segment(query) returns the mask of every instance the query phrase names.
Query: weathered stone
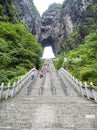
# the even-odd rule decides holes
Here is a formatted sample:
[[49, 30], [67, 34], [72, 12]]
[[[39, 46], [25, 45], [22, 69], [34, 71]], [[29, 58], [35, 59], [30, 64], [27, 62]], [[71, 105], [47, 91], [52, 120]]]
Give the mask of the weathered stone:
[[[44, 13], [42, 17], [41, 35], [40, 36], [39, 41], [42, 43], [43, 47], [50, 45], [51, 45], [55, 54], [58, 53], [63, 50], [68, 50], [69, 46], [66, 40], [71, 34], [74, 30], [76, 28], [80, 25], [81, 22], [84, 22], [85, 24], [86, 18], [84, 20], [83, 17], [85, 14], [87, 10], [87, 7], [91, 4], [93, 0], [69, 0], [65, 2], [60, 6], [59, 4], [55, 4], [55, 3], [50, 6], [49, 7], [47, 11], [45, 12]], [[75, 44], [77, 45], [72, 45], [71, 48], [73, 48], [77, 47], [79, 43]], [[89, 17], [89, 15], [86, 16]], [[88, 24], [87, 22], [86, 24]]]
[[33, 2], [33, 0], [14, 0], [14, 3], [16, 8], [18, 12], [18, 16], [20, 21], [22, 22], [27, 26], [31, 33], [35, 35], [38, 40], [38, 36], [40, 35], [41, 19], [41, 18], [38, 11], [37, 10]]
[[[50, 72], [47, 72], [45, 76], [45, 81], [43, 85], [43, 91], [42, 95], [39, 95], [39, 90], [41, 82], [42, 79], [38, 76], [35, 81], [33, 85], [32, 83], [32, 88], [28, 96], [25, 95], [27, 88], [31, 81], [31, 79], [26, 83], [25, 84], [19, 93], [13, 98], [0, 103], [0, 130], [97, 130], [97, 105], [93, 100], [89, 99], [89, 100], [85, 97], [81, 97], [74, 88], [67, 78], [64, 75], [64, 80], [69, 90], [68, 97], [59, 79], [56, 71], [53, 65], [53, 64], [50, 63], [49, 70], [50, 68]], [[51, 75], [53, 75], [54, 85], [57, 94], [53, 95], [52, 92]]]
[[[39, 13], [36, 8], [33, 2], [33, 0], [12, 0], [14, 1], [13, 4], [11, 0], [0, 0], [0, 4], [3, 5], [3, 14], [8, 16], [8, 17], [12, 23], [13, 23], [17, 22], [15, 20], [18, 16], [18, 19], [26, 25], [31, 33], [34, 34], [37, 39], [42, 45], [44, 47], [48, 46], [52, 46], [53, 50], [55, 54], [59, 53], [62, 51], [69, 50], [74, 48], [78, 46], [81, 42], [76, 42], [69, 45], [67, 40], [73, 31], [82, 23], [82, 24], [88, 26], [93, 24], [90, 23], [93, 23], [97, 18], [93, 19], [93, 18], [92, 14], [88, 13], [92, 10], [89, 10], [89, 8], [93, 0], [68, 0], [64, 1], [62, 5], [54, 3], [53, 4], [49, 6], [48, 10], [47, 10], [43, 13], [42, 18], [40, 17]], [[13, 12], [12, 14], [12, 10], [14, 10], [13, 6], [14, 5], [17, 11], [17, 13]], [[80, 40], [80, 41], [84, 39], [85, 36], [82, 37], [84, 38]], [[9, 8], [12, 7], [11, 9]], [[15, 18], [14, 17], [15, 15]]]
[[56, 55], [57, 46], [57, 42], [56, 44], [57, 39], [57, 35], [56, 35], [59, 30], [59, 25], [60, 27], [59, 23], [59, 19], [60, 5], [59, 5], [55, 3], [51, 5], [50, 5], [47, 11], [43, 13], [42, 20], [41, 33], [39, 41], [42, 43], [43, 47], [48, 46], [52, 46], [54, 52]]

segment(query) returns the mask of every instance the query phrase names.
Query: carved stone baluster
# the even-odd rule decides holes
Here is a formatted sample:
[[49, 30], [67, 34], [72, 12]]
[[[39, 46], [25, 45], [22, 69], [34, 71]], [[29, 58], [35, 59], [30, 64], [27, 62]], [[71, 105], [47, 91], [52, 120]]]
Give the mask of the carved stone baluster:
[[84, 83], [85, 85], [85, 89], [87, 98], [90, 99], [89, 96], [89, 95], [87, 87], [88, 86], [86, 82]]
[[2, 83], [0, 87], [0, 101], [2, 98], [3, 91], [4, 85], [4, 83]]
[[80, 89], [80, 93], [83, 98], [84, 96], [82, 85], [81, 80], [79, 83]]
[[15, 88], [16, 82], [13, 83], [12, 93], [11, 97], [13, 97], [15, 93]]
[[5, 98], [6, 99], [8, 99], [10, 88], [10, 83], [9, 81], [8, 85], [7, 89], [8, 87], [7, 92]]

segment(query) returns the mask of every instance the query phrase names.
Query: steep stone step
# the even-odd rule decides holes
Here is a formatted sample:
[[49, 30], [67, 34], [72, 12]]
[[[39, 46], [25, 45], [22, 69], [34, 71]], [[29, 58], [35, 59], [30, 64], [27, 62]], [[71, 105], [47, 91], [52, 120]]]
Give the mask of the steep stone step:
[[95, 104], [93, 100], [88, 100], [85, 98], [80, 96], [75, 90], [71, 84], [67, 81], [65, 77], [64, 78], [65, 82], [68, 87], [68, 96], [67, 96], [61, 83], [58, 77], [56, 70], [55, 70], [53, 64], [52, 66], [52, 70], [54, 78], [56, 93], [55, 95], [52, 94], [52, 90], [50, 73], [47, 73], [45, 78], [43, 94], [39, 96], [39, 90], [41, 82], [41, 80], [38, 75], [36, 81], [32, 85], [29, 93], [27, 97], [26, 94], [27, 86], [31, 83], [31, 79], [26, 83], [18, 94], [12, 99], [0, 103], [0, 130], [97, 130], [97, 104]]

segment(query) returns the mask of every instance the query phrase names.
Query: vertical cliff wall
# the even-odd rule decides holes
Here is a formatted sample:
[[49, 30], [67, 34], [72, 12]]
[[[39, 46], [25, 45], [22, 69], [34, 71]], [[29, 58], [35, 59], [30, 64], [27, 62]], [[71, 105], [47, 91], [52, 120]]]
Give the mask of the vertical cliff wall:
[[2, 5], [2, 11], [0, 12], [1, 16], [0, 17], [0, 21], [6, 20], [7, 21], [8, 20], [13, 23], [17, 22], [18, 20], [24, 23], [28, 28], [31, 33], [34, 34], [37, 39], [42, 45], [44, 47], [48, 46], [52, 46], [53, 50], [55, 54], [59, 53], [63, 50], [67, 50], [72, 49], [76, 47], [81, 43], [84, 38], [86, 34], [85, 32], [82, 37], [81, 35], [75, 43], [68, 43], [68, 39], [74, 30], [82, 24], [83, 25], [87, 26], [87, 27], [92, 25], [93, 22], [96, 21], [97, 17], [95, 14], [93, 16], [91, 9], [91, 5], [95, 0], [64, 0], [63, 4], [62, 5], [54, 3], [51, 5], [49, 7], [43, 14], [41, 18], [33, 2], [33, 0], [0, 0], [0, 4]]
[[[68, 42], [67, 41], [67, 40], [69, 37], [77, 27], [78, 27], [82, 24], [83, 25], [89, 26], [87, 25], [92, 23], [89, 23], [90, 21], [91, 16], [90, 15], [88, 9], [90, 5], [91, 5], [93, 0], [68, 0], [64, 2], [61, 8], [61, 16], [60, 14], [61, 23], [62, 27], [61, 25], [61, 31], [62, 29], [64, 33], [60, 36], [61, 40], [60, 44], [62, 45], [62, 44], [64, 45], [64, 49], [67, 50], [69, 48], [73, 49], [74, 48], [78, 46], [82, 40], [82, 38], [79, 38], [79, 41], [69, 46]], [[62, 35], [65, 34], [64, 36]]]
[[33, 0], [14, 0], [14, 4], [16, 9], [17, 9], [19, 20], [25, 24], [27, 26], [31, 33], [35, 35], [38, 40], [38, 36], [40, 35], [41, 19], [40, 15], [35, 6], [33, 2]]
[[42, 43], [43, 47], [48, 46], [52, 46], [54, 52], [56, 55], [57, 46], [56, 42], [57, 40], [57, 36], [59, 29], [59, 25], [60, 27], [59, 22], [59, 15], [60, 17], [59, 13], [60, 9], [60, 5], [59, 5], [55, 3], [51, 5], [50, 5], [48, 10], [45, 12], [44, 13], [42, 17], [42, 21], [41, 25], [42, 23], [41, 29], [41, 33], [39, 41]]
[[[88, 18], [90, 17], [89, 14], [87, 16], [86, 13], [87, 11], [89, 6], [92, 2], [94, 0], [65, 0], [62, 5], [56, 4], [55, 3], [50, 6], [49, 7], [47, 11], [43, 14], [42, 19], [41, 34], [39, 40], [42, 44], [44, 47], [50, 45], [52, 46], [55, 53], [60, 53], [63, 50], [67, 50], [69, 47], [67, 41], [66, 41], [67, 39], [72, 33], [81, 23], [88, 24], [87, 19]], [[76, 45], [72, 45], [72, 48], [78, 46]], [[55, 51], [56, 49], [56, 52]]]

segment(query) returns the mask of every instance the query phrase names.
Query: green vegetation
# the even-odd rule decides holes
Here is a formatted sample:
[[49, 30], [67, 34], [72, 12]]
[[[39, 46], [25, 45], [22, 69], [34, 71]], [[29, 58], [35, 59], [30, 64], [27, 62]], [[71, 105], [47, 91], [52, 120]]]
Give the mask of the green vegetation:
[[[70, 51], [63, 55], [61, 55], [59, 59], [56, 64], [57, 64], [57, 69], [58, 69], [62, 66], [70, 72], [73, 76], [77, 78], [81, 81], [84, 82], [85, 80], [88, 84], [92, 81], [96, 87], [97, 85], [97, 31], [93, 32], [95, 33], [90, 33], [90, 34], [86, 36], [85, 41], [85, 43], [81, 45], [79, 45], [79, 47], [71, 51]], [[67, 59], [67, 61], [63, 63], [62, 64], [62, 59], [63, 61], [65, 56]]]
[[40, 58], [42, 51], [42, 49], [40, 45], [36, 40], [34, 36], [26, 29], [24, 25], [20, 23], [18, 24], [12, 24], [8, 22], [0, 22], [0, 84], [1, 82], [8, 83], [10, 81], [12, 82], [17, 80], [19, 77], [23, 75], [28, 71], [34, 67], [36, 67], [38, 69], [42, 66], [40, 66], [41, 64]]
[[[92, 4], [88, 6], [86, 13], [82, 15], [82, 20], [79, 26], [80, 27], [75, 28], [75, 29], [71, 35], [65, 39], [64, 43], [62, 44], [66, 43], [68, 46], [67, 50], [63, 51], [64, 53], [60, 55], [59, 59], [56, 61], [54, 61], [54, 63], [57, 69], [61, 68], [59, 67], [63, 67], [67, 70], [76, 78], [83, 82], [85, 81], [89, 84], [92, 81], [96, 87], [97, 85], [97, 0], [93, 0]], [[62, 7], [64, 9], [66, 2], [65, 0], [64, 3]], [[67, 61], [63, 62], [64, 61], [64, 57], [67, 58]], [[96, 88], [97, 90], [97, 87]]]
[[18, 13], [14, 6], [13, 1], [14, 0], [4, 0], [0, 1], [0, 21], [11, 22], [11, 23], [15, 23], [19, 22], [18, 17]]
[[[36, 67], [38, 70], [42, 65], [40, 58], [42, 52], [42, 48], [35, 38], [28, 30], [26, 26], [19, 22], [18, 16], [18, 12], [15, 8], [13, 2], [13, 0], [2, 0], [0, 3], [0, 83], [3, 82], [6, 84], [10, 81], [11, 83], [15, 81], [34, 67]], [[34, 10], [36, 10], [36, 8], [32, 2]]]
[[64, 58], [65, 54], [63, 52], [59, 57], [58, 59], [54, 59], [53, 61], [54, 65], [57, 70], [61, 68], [61, 66], [62, 68], [64, 64], [63, 63]]
[[97, 30], [96, 32], [89, 34], [85, 39], [85, 44], [81, 45], [76, 49], [68, 53], [66, 56], [68, 60], [65, 64], [64, 62], [64, 67], [68, 68], [71, 73], [80, 80], [83, 81], [87, 81], [88, 83], [92, 81], [96, 86], [97, 84], [97, 78], [96, 80], [97, 76], [97, 50], [96, 52], [97, 48]]

